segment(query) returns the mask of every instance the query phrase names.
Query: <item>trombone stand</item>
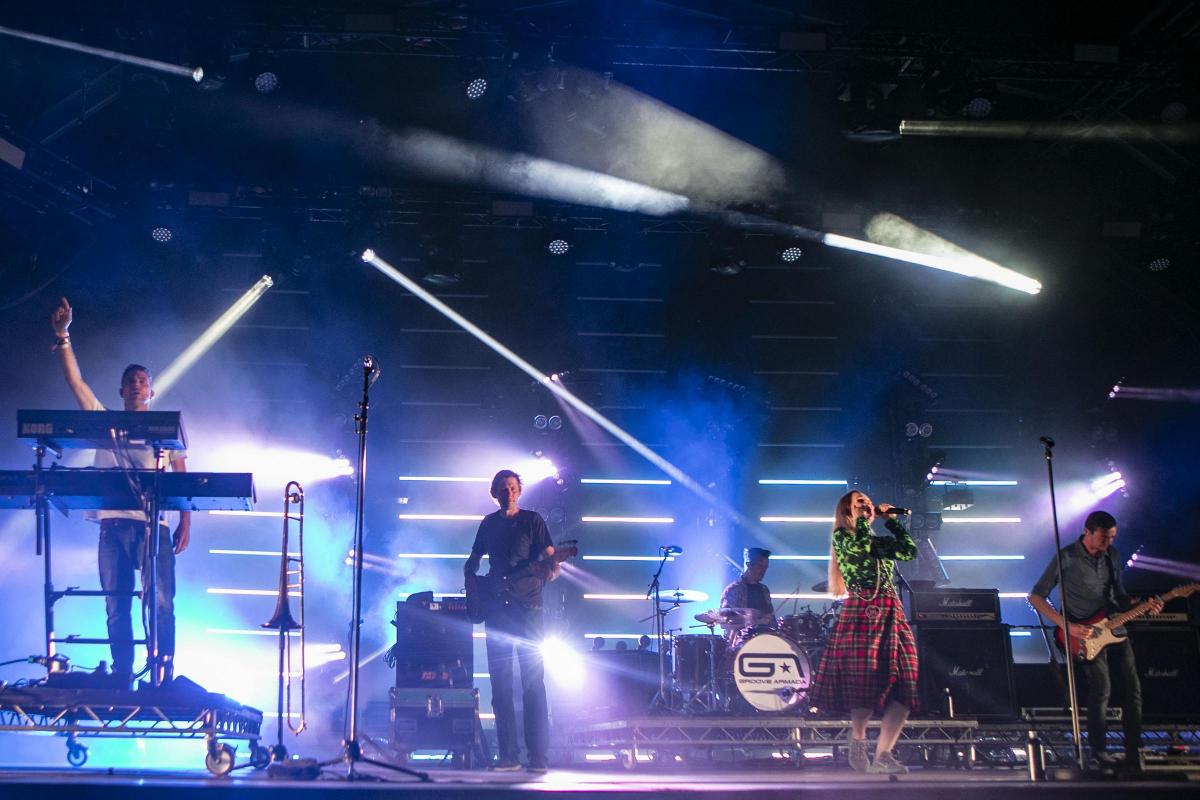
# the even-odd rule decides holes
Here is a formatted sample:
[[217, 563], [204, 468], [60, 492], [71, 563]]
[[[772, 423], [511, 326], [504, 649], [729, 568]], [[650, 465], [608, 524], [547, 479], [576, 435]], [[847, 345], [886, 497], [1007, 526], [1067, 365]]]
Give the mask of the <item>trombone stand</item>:
[[358, 454], [353, 562], [351, 637], [350, 644], [348, 734], [344, 741], [342, 754], [337, 758], [321, 762], [319, 766], [329, 766], [339, 763], [346, 763], [346, 780], [382, 780], [379, 776], [362, 773], [356, 767], [363, 763], [415, 777], [424, 782], [430, 782], [432, 778], [426, 773], [364, 756], [359, 739], [358, 726], [358, 699], [361, 652], [360, 644], [362, 597], [364, 509], [366, 462], [366, 438], [370, 387], [379, 374], [376, 359], [370, 354], [362, 356], [361, 364], [363, 369], [362, 392], [358, 413], [354, 417], [358, 442]]

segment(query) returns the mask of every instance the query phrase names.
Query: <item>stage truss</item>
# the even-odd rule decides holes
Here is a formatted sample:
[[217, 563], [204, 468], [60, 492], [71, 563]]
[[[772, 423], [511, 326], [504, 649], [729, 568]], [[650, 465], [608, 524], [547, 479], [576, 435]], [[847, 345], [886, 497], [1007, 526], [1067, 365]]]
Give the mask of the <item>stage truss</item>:
[[[613, 751], [624, 767], [631, 769], [644, 761], [668, 760], [681, 751], [766, 748], [787, 754], [798, 768], [805, 764], [805, 748], [830, 748], [836, 760], [850, 737], [850, 720], [803, 720], [792, 717], [739, 716], [636, 717], [629, 719], [578, 725], [567, 737], [570, 751]], [[974, 719], [934, 720], [916, 719], [906, 724], [897, 746], [917, 749], [926, 762], [939, 751], [947, 762], [965, 768], [973, 767], [979, 723]], [[878, 729], [879, 721], [871, 721], [870, 728]]]
[[261, 769], [269, 764], [269, 752], [259, 745], [262, 713], [217, 694], [200, 693], [191, 698], [164, 696], [155, 701], [146, 693], [80, 690], [48, 690], [31, 687], [0, 690], [0, 732], [36, 732], [57, 734], [66, 737], [67, 759], [72, 766], [81, 767], [88, 759], [88, 748], [79, 741], [79, 737], [205, 739], [205, 767], [215, 775], [224, 775], [234, 768], [235, 748], [220, 740], [247, 740], [250, 748], [249, 764]]

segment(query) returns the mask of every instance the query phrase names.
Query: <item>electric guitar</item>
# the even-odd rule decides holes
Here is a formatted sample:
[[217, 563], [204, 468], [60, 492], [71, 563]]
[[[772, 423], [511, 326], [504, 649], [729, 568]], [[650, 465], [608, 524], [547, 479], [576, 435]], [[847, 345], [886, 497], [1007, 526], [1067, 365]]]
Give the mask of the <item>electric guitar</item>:
[[[1078, 661], [1094, 661], [1105, 648], [1112, 644], [1122, 642], [1128, 637], [1115, 635], [1112, 630], [1120, 627], [1127, 622], [1144, 615], [1150, 610], [1150, 601], [1145, 601], [1130, 610], [1113, 617], [1107, 617], [1105, 611], [1098, 612], [1091, 617], [1078, 623], [1090, 626], [1093, 632], [1089, 638], [1070, 637], [1070, 653]], [[1158, 597], [1164, 604], [1171, 599], [1189, 596], [1200, 589], [1200, 583], [1190, 583], [1178, 587]], [[1057, 627], [1054, 633], [1056, 643], [1061, 651], [1066, 652], [1063, 630]]]
[[549, 579], [557, 565], [578, 554], [578, 540], [565, 540], [555, 545], [555, 553], [539, 560], [517, 568], [502, 576], [466, 575], [465, 588], [468, 618], [474, 623], [485, 622], [489, 612], [509, 598], [511, 581], [527, 577], [539, 577], [543, 582]]

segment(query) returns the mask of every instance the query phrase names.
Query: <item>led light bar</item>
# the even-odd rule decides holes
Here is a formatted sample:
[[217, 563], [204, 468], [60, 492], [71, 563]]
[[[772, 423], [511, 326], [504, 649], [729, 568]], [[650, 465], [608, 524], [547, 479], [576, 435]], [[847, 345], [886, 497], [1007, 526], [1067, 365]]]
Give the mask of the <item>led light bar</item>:
[[[583, 555], [580, 559], [595, 561], [643, 561], [656, 562], [661, 560], [662, 556], [644, 556], [602, 555]], [[667, 556], [667, 561], [674, 561], [676, 556]]]
[[[220, 549], [208, 549], [209, 554], [224, 555], [237, 555], [266, 556], [280, 558], [280, 551], [256, 550]], [[287, 556], [294, 558], [299, 558], [301, 554], [288, 552]]]
[[455, 476], [430, 476], [400, 475], [397, 480], [411, 482], [438, 482], [461, 483], [490, 483], [491, 478], [483, 477]]
[[989, 524], [1012, 523], [1019, 523], [1023, 520], [1019, 517], [959, 517], [943, 516], [942, 520], [943, 525], [950, 524]]
[[446, 521], [479, 521], [483, 519], [484, 515], [479, 514], [475, 515], [455, 514], [430, 514], [408, 513], [402, 513], [397, 515], [398, 519], [407, 520]]
[[635, 524], [639, 523], [652, 524], [670, 524], [675, 522], [674, 517], [651, 517], [629, 516], [582, 516], [581, 521], [585, 523], [630, 523]]
[[600, 484], [623, 485], [642, 485], [665, 486], [672, 485], [672, 481], [665, 479], [636, 479], [614, 478], [580, 478], [579, 482], [582, 484]]
[[[210, 587], [206, 589], [207, 594], [222, 595], [263, 596], [277, 597], [280, 592], [276, 589], [247, 589], [225, 588], [216, 588]], [[289, 597], [301, 597], [300, 591], [293, 591], [289, 590]]]
[[944, 561], [1001, 561], [1024, 560], [1025, 555], [939, 555], [939, 558]]
[[823, 516], [760, 516], [759, 521], [765, 523], [833, 523], [833, 517]]
[[930, 482], [930, 486], [980, 486], [987, 487], [1010, 486], [1017, 486], [1019, 481], [1013, 480], [935, 480]]
[[207, 512], [210, 515], [234, 516], [267, 517], [282, 518], [285, 512], [253, 511], [225, 510], [212, 510]]
[[757, 484], [764, 485], [788, 485], [811, 486], [848, 486], [848, 481], [839, 479], [759, 479]]

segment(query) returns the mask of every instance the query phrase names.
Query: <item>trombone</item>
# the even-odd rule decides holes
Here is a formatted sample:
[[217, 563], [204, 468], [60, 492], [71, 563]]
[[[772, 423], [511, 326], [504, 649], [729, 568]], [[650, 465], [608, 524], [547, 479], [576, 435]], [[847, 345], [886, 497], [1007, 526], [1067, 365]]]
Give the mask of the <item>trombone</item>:
[[[305, 704], [304, 570], [303, 531], [304, 505], [304, 490], [298, 482], [290, 481], [284, 489], [283, 527], [277, 605], [271, 618], [260, 627], [279, 631], [278, 737], [276, 745], [270, 749], [271, 759], [277, 761], [286, 760], [287, 750], [283, 743], [284, 723], [297, 736], [306, 729]], [[292, 660], [290, 631], [298, 630], [300, 642], [299, 676], [300, 712], [298, 725], [292, 723]], [[297, 554], [289, 554], [289, 528], [292, 521], [297, 524]], [[290, 606], [290, 595], [294, 591], [298, 599], [299, 619], [293, 617]]]

